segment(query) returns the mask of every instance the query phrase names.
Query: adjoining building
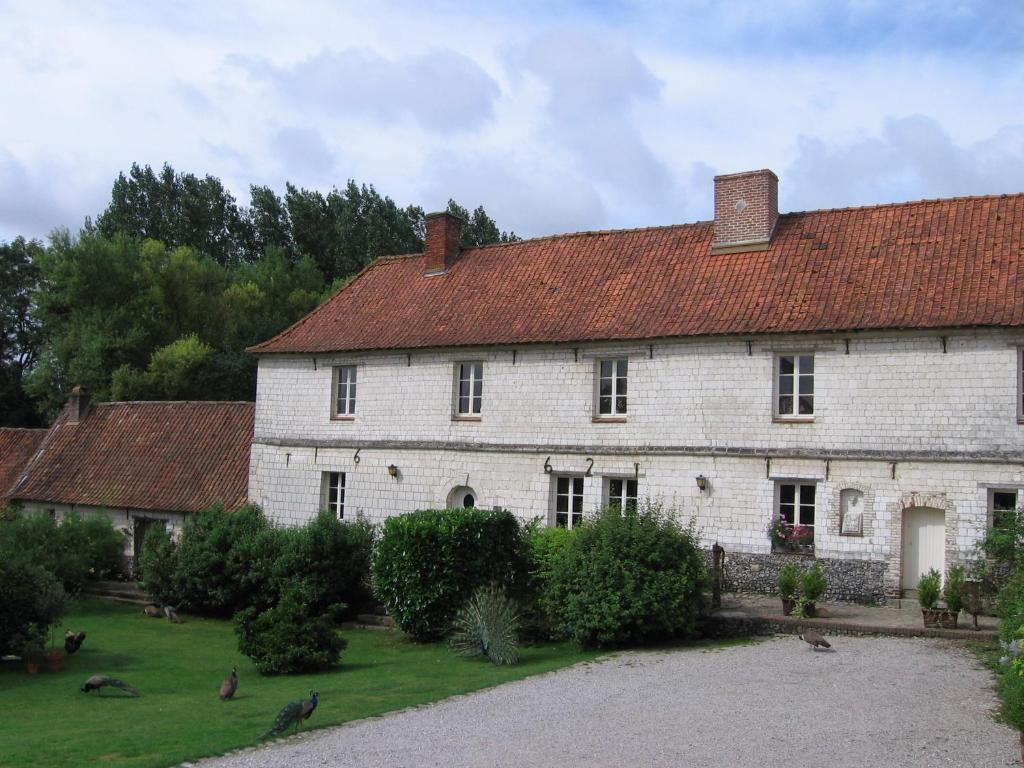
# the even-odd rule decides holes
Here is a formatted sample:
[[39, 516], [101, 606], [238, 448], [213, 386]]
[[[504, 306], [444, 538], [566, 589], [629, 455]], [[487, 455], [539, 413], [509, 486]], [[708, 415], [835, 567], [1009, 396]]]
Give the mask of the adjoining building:
[[[120, 402], [92, 404], [83, 388], [75, 386], [67, 404], [48, 430], [0, 430], [4, 432], [33, 432], [31, 439], [24, 438], [19, 468], [4, 475], [6, 503], [31, 514], [48, 514], [58, 519], [71, 512], [86, 517], [102, 514], [127, 534], [126, 555], [135, 556], [146, 532], [153, 525], [162, 525], [176, 533], [187, 515], [218, 503], [231, 510], [246, 504], [250, 444], [253, 433], [254, 405], [248, 402]], [[0, 467], [8, 464], [6, 451]]]
[[[705, 546], [724, 545], [730, 577], [737, 586], [772, 588], [779, 561], [803, 549], [826, 563], [834, 596], [878, 600], [914, 589], [922, 572], [966, 561], [999, 510], [1016, 506], [1024, 483], [1024, 260], [1024, 195], [975, 197], [778, 214], [776, 174], [764, 170], [715, 178], [715, 221], [633, 230], [576, 233], [459, 251], [459, 220], [447, 214], [428, 215], [425, 253], [378, 259], [323, 305], [282, 333], [250, 350], [260, 357], [249, 494], [276, 522], [301, 523], [325, 507], [340, 516], [376, 519], [427, 507], [466, 505], [507, 508], [520, 517], [571, 527], [599, 506], [659, 497], [696, 520]], [[768, 532], [779, 519], [800, 541], [773, 541]]]

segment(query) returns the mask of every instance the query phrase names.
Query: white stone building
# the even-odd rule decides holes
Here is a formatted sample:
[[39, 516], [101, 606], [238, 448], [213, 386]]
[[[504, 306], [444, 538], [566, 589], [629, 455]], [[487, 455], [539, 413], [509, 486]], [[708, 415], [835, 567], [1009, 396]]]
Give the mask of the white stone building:
[[275, 338], [257, 346], [259, 376], [248, 495], [278, 521], [300, 523], [326, 507], [343, 516], [377, 519], [418, 509], [468, 504], [509, 509], [521, 518], [570, 525], [603, 504], [658, 497], [696, 520], [706, 545], [725, 546], [729, 576], [738, 587], [772, 588], [778, 564], [791, 554], [774, 553], [768, 530], [775, 519], [805, 526], [815, 556], [826, 563], [832, 596], [879, 600], [914, 588], [922, 571], [969, 560], [980, 536], [1000, 509], [1015, 506], [1024, 481], [1024, 433], [1021, 380], [1024, 333], [1024, 195], [968, 198], [778, 215], [775, 174], [762, 171], [715, 178], [715, 221], [649, 229], [573, 234], [459, 251], [459, 221], [443, 213], [429, 216], [426, 253], [378, 260], [323, 306]]

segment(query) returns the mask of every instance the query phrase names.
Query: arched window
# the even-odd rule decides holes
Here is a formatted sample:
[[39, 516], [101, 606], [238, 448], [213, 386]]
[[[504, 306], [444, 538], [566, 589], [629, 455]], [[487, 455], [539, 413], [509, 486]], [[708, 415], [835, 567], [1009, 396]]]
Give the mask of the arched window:
[[471, 487], [465, 486], [458, 486], [449, 493], [447, 499], [447, 508], [472, 508], [476, 506], [477, 502], [477, 494]]

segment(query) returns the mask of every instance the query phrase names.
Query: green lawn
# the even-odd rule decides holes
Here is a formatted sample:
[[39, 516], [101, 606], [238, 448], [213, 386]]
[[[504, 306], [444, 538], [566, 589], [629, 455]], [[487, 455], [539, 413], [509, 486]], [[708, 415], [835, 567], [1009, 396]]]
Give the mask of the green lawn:
[[[137, 609], [95, 600], [76, 601], [64, 624], [89, 635], [79, 653], [67, 659], [63, 671], [29, 676], [21, 666], [6, 666], [0, 673], [0, 766], [150, 766], [160, 768], [254, 744], [284, 704], [308, 695], [311, 688], [320, 691], [320, 705], [305, 728], [320, 728], [461, 694], [594, 658], [599, 654], [582, 652], [567, 644], [549, 644], [524, 648], [520, 665], [499, 668], [484, 660], [466, 660], [451, 653], [442, 645], [418, 645], [407, 641], [400, 632], [345, 630], [349, 644], [336, 671], [305, 676], [261, 677], [238, 650], [230, 622], [186, 616], [182, 625], [145, 617]], [[102, 697], [78, 692], [83, 680], [93, 674], [113, 675], [137, 687], [143, 695], [135, 699], [106, 688]], [[221, 702], [217, 694], [221, 681], [234, 665], [238, 666], [240, 683], [234, 702]]]

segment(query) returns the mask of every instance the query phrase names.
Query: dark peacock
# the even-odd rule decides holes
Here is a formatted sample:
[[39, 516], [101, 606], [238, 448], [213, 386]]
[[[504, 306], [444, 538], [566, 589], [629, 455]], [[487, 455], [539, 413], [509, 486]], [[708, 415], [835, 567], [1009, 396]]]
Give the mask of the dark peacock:
[[815, 630], [810, 629], [799, 635], [800, 639], [809, 644], [815, 652], [819, 647], [827, 649], [831, 649], [831, 645], [822, 634]]
[[112, 687], [120, 690], [131, 696], [135, 697], [139, 696], [139, 691], [134, 687], [118, 679], [106, 676], [95, 675], [88, 678], [82, 686], [80, 690], [87, 693], [95, 691], [99, 695], [101, 695], [101, 689], [105, 687]]
[[290, 726], [294, 725], [297, 731], [303, 720], [307, 720], [316, 708], [318, 703], [318, 692], [310, 691], [310, 698], [293, 702], [286, 705], [279, 713], [271, 727], [260, 739], [272, 738], [285, 732]]
[[238, 684], [237, 670], [234, 666], [230, 677], [224, 679], [220, 687], [219, 695], [220, 699], [226, 701], [232, 699], [232, 698], [237, 690]]
[[65, 649], [67, 654], [70, 655], [78, 651], [81, 647], [87, 634], [83, 631], [74, 634], [71, 630], [67, 630], [65, 637]]

